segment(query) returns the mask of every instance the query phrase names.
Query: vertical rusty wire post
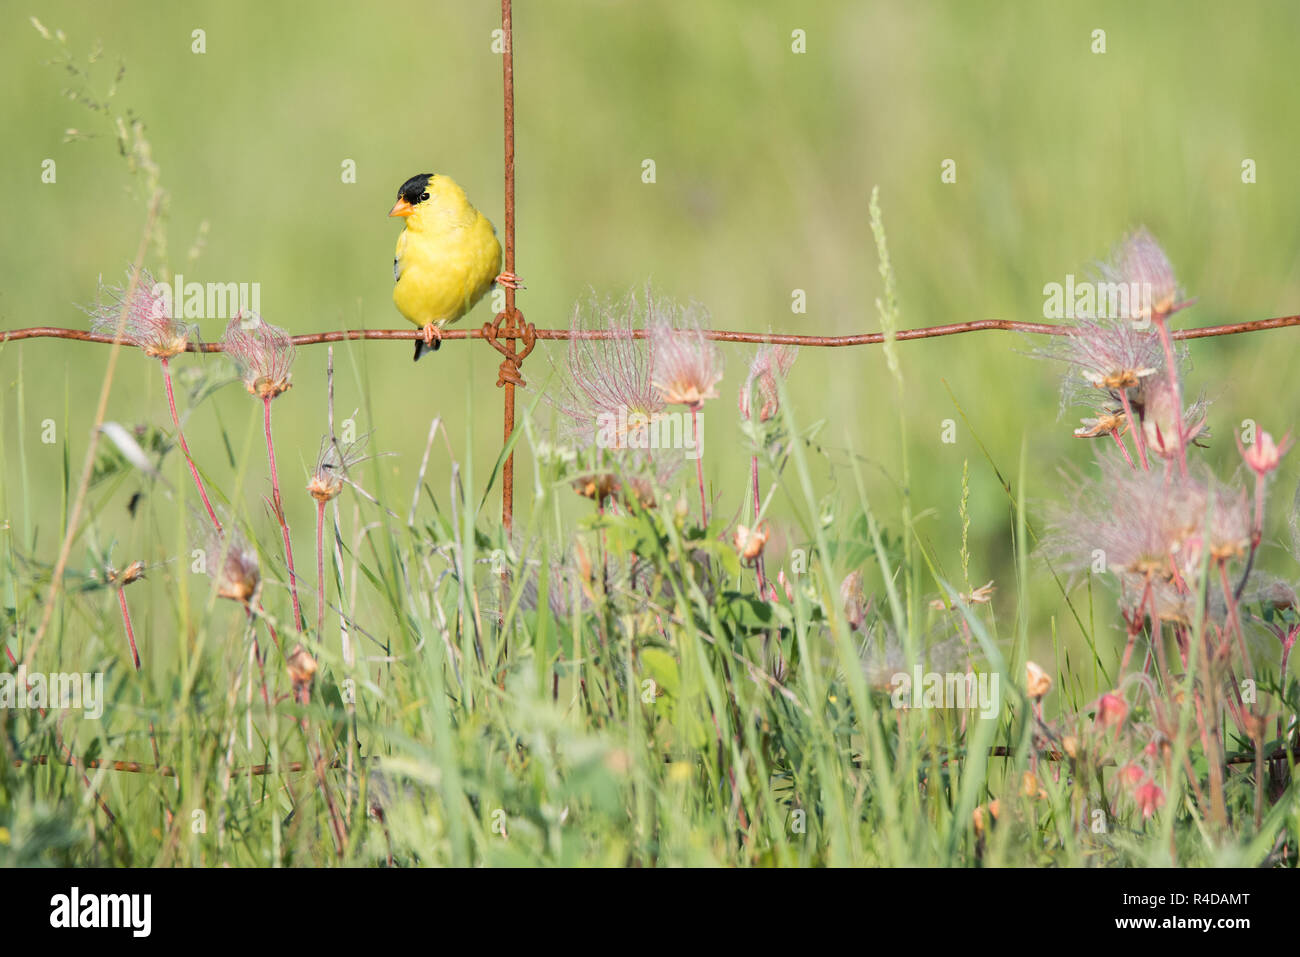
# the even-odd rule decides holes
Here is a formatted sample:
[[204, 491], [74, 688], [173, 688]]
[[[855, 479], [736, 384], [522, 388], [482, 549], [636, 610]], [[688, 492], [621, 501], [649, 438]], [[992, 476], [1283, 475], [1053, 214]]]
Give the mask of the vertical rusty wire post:
[[[524, 322], [522, 313], [516, 309], [516, 289], [506, 284], [504, 311], [496, 315], [492, 323], [484, 325], [483, 335], [503, 357], [499, 370], [497, 385], [504, 388], [504, 428], [503, 443], [508, 444], [515, 427], [515, 387], [526, 385], [519, 372], [522, 362], [535, 346], [536, 331], [532, 325]], [[514, 275], [515, 265], [514, 91], [513, 65], [512, 0], [502, 0], [504, 121], [504, 273]], [[502, 520], [505, 531], [509, 534], [513, 521], [513, 452], [507, 456], [502, 469]], [[523, 350], [516, 352], [515, 341], [523, 342]]]

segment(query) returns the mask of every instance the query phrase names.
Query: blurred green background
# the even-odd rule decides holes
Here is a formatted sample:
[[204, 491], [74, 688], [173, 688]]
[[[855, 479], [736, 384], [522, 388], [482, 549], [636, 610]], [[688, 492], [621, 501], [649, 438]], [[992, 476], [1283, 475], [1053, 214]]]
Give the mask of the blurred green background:
[[[662, 294], [705, 304], [716, 328], [830, 334], [877, 330], [880, 284], [866, 206], [878, 183], [906, 327], [988, 317], [1041, 320], [1044, 284], [1082, 273], [1130, 229], [1144, 223], [1163, 244], [1197, 305], [1180, 322], [1204, 325], [1300, 312], [1299, 111], [1291, 63], [1300, 25], [1294, 4], [1119, 3], [577, 2], [522, 2], [515, 11], [520, 308], [538, 326], [564, 326], [587, 289], [616, 296], [651, 279]], [[167, 191], [166, 244], [147, 264], [200, 281], [260, 282], [263, 317], [294, 332], [405, 325], [391, 303], [391, 255], [399, 225], [385, 216], [400, 182], [418, 171], [449, 172], [501, 227], [501, 59], [490, 50], [500, 8], [492, 3], [5, 3], [0, 21], [0, 115], [3, 119], [0, 327], [83, 326], [100, 275], [116, 283], [135, 254], [145, 216], [140, 190], [103, 119], [65, 95], [85, 85], [49, 60], [58, 52], [27, 20], [64, 30], [77, 58], [103, 41], [91, 88], [102, 91], [126, 65], [113, 107], [141, 116]], [[1007, 497], [944, 386], [951, 388], [994, 461], [1012, 479], [1024, 443], [1031, 501], [1053, 496], [1062, 464], [1086, 464], [1092, 451], [1058, 415], [1058, 369], [1026, 356], [1035, 344], [1003, 332], [900, 345], [918, 525], [948, 570], [957, 569], [962, 460], [970, 460], [972, 579], [998, 581], [997, 607], [1009, 616], [1015, 600]], [[365, 406], [357, 424], [387, 456], [368, 477], [404, 517], [432, 416], [447, 420], [457, 457], [464, 457], [471, 413], [477, 496], [500, 446], [497, 356], [483, 344], [454, 343], [416, 366], [407, 341], [336, 347], [338, 417]], [[61, 532], [63, 435], [77, 475], [109, 351], [103, 347], [38, 339], [0, 347], [4, 507], [20, 550], [52, 562]], [[820, 440], [841, 466], [852, 448], [864, 456], [877, 514], [897, 528], [900, 439], [895, 394], [879, 347], [802, 351], [790, 381], [800, 422], [827, 420]], [[1206, 456], [1225, 472], [1236, 467], [1232, 429], [1248, 416], [1278, 435], [1300, 421], [1300, 394], [1292, 385], [1300, 328], [1193, 343], [1189, 391], [1208, 390], [1215, 438]], [[234, 384], [197, 408], [186, 431], [202, 467], [276, 538], [259, 501], [267, 494], [258, 405]], [[278, 458], [300, 553], [309, 557], [314, 505], [300, 488], [325, 428], [324, 348], [301, 350], [292, 391], [275, 404]], [[706, 408], [706, 471], [721, 513], [739, 510], [748, 473], [733, 404], [752, 349], [729, 346], [721, 399]], [[137, 520], [127, 515], [134, 479], [92, 499], [118, 540], [115, 559], [161, 562], [187, 553], [177, 503], [155, 493]], [[157, 364], [134, 352], [122, 354], [108, 418], [170, 427]], [[1035, 642], [1046, 641], [1063, 605], [1049, 577], [1037, 573], [1029, 605]], [[524, 368], [531, 402], [563, 347], [543, 342]], [[823, 464], [818, 486], [855, 502], [851, 473]], [[173, 616], [156, 588], [152, 607], [136, 596], [138, 631]], [[438, 443], [428, 481], [445, 498], [449, 457]], [[165, 465], [182, 501], [195, 504], [181, 457]], [[532, 464], [523, 457], [517, 508], [528, 516]], [[1275, 549], [1262, 564], [1291, 578], [1294, 563]], [[1285, 501], [1300, 465], [1293, 454], [1279, 477]], [[42, 420], [58, 422], [58, 443], [40, 443]], [[807, 314], [791, 313], [792, 290], [807, 291]], [[1259, 182], [1242, 184], [1241, 162], [1255, 160]], [[957, 419], [956, 443], [940, 442], [944, 419]], [[57, 161], [57, 183], [41, 183], [43, 160]], [[957, 183], [940, 182], [943, 160], [956, 160]], [[791, 52], [793, 30], [806, 31], [806, 53]], [[654, 159], [658, 181], [642, 183], [644, 159]], [[205, 30], [206, 53], [192, 53], [193, 30]], [[1105, 30], [1106, 53], [1091, 53], [1095, 29]], [[344, 161], [356, 161], [356, 183], [341, 181]], [[773, 524], [787, 526], [787, 502], [778, 500]], [[214, 340], [225, 323], [210, 320], [201, 333]], [[66, 143], [68, 127], [96, 135]], [[201, 255], [188, 258], [204, 223]], [[219, 435], [230, 432], [234, 466]], [[485, 303], [466, 322], [490, 318]]]

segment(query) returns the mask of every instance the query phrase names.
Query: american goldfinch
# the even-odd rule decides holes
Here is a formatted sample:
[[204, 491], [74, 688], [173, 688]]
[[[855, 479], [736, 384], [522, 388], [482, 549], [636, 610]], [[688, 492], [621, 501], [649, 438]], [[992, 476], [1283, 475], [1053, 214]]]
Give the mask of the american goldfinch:
[[440, 345], [442, 326], [467, 314], [495, 282], [519, 289], [517, 277], [500, 273], [503, 251], [490, 221], [470, 203], [460, 186], [447, 175], [419, 174], [403, 182], [389, 217], [403, 217], [407, 221], [397, 243], [394, 260], [394, 303], [403, 316], [423, 329], [423, 338], [416, 340], [415, 359]]

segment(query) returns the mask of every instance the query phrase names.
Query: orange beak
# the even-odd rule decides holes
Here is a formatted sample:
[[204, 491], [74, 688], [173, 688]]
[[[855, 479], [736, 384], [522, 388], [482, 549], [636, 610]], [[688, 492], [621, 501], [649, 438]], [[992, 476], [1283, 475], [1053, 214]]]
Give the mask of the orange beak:
[[391, 217], [409, 217], [414, 211], [414, 207], [404, 198], [399, 198], [388, 214]]

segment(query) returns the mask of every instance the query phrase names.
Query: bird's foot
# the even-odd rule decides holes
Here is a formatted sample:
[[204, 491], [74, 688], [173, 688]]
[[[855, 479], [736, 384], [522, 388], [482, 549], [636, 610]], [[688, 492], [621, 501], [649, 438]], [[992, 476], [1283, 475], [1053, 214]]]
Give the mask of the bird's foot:
[[526, 288], [519, 276], [509, 272], [503, 272], [494, 279], [495, 283], [504, 287], [516, 290]]
[[423, 341], [427, 349], [437, 349], [442, 340], [442, 331], [439, 325], [431, 322], [423, 326], [422, 335]]

